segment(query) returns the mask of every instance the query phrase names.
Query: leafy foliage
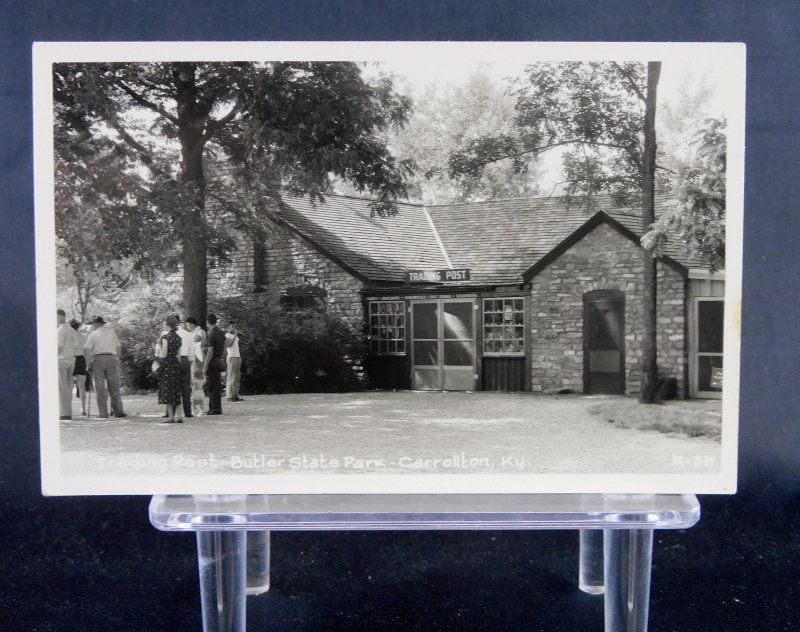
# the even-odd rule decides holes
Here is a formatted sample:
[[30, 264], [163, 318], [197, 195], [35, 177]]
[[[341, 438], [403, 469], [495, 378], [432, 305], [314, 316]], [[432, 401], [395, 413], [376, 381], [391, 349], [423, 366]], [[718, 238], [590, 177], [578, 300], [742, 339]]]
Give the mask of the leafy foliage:
[[429, 85], [423, 90], [410, 91], [414, 102], [414, 109], [407, 125], [389, 131], [387, 142], [397, 156], [417, 166], [414, 174], [409, 178], [408, 191], [410, 199], [427, 204], [438, 204], [525, 196], [538, 193], [538, 157], [524, 156], [515, 165], [510, 159], [487, 165], [477, 173], [462, 172], [452, 179], [448, 170], [448, 158], [454, 152], [465, 149], [468, 143], [489, 134], [510, 133], [514, 126], [514, 98], [506, 93], [504, 87], [479, 68], [461, 85], [453, 86]]
[[241, 335], [240, 351], [242, 355], [243, 372], [242, 385], [246, 392], [264, 393], [348, 391], [361, 388], [361, 377], [358, 371], [358, 364], [365, 348], [364, 337], [357, 326], [347, 321], [337, 314], [317, 309], [286, 310], [264, 294], [257, 294], [217, 300], [213, 306], [224, 322], [234, 322]]
[[157, 381], [151, 374], [151, 364], [154, 357], [154, 345], [164, 328], [164, 321], [167, 316], [180, 312], [176, 298], [178, 294], [176, 284], [154, 278], [148, 285], [138, 284], [135, 292], [128, 292], [119, 303], [116, 315], [112, 312], [110, 321], [117, 317], [115, 329], [123, 348], [120, 358], [121, 380], [126, 386], [137, 389], [153, 389], [158, 387]]
[[383, 131], [406, 120], [410, 102], [395, 94], [388, 78], [372, 83], [365, 81], [357, 64], [349, 62], [166, 63], [71, 63], [54, 65], [57, 231], [62, 240], [62, 254], [71, 264], [88, 259], [93, 267], [122, 258], [130, 258], [136, 268], [166, 269], [180, 262], [184, 269], [184, 301], [191, 312], [205, 315], [207, 254], [223, 260], [233, 243], [232, 231], [244, 228], [258, 236], [268, 229], [268, 218], [275, 209], [274, 180], [282, 180], [289, 191], [319, 198], [332, 173], [378, 195], [373, 210], [378, 215], [396, 213], [396, 200], [404, 195], [408, 165], [394, 159], [380, 138]]
[[641, 189], [641, 177], [643, 166], [643, 121], [645, 101], [646, 68], [643, 64], [632, 62], [560, 62], [535, 64], [527, 67], [525, 77], [514, 82], [511, 93], [516, 99], [516, 116], [514, 129], [507, 133], [488, 135], [472, 140], [465, 149], [454, 152], [449, 161], [450, 174], [455, 177], [460, 175], [479, 176], [487, 165], [502, 160], [510, 160], [516, 171], [521, 169], [525, 159], [561, 147], [567, 197], [590, 198], [599, 192], [610, 192], [622, 203], [631, 203]]
[[672, 237], [686, 243], [698, 257], [713, 269], [724, 268], [725, 256], [726, 160], [726, 122], [718, 119], [709, 119], [705, 127], [698, 132], [695, 138], [696, 153], [693, 161], [679, 171], [675, 188], [677, 203], [659, 218], [652, 230], [643, 236], [643, 244], [659, 253], [667, 240]]

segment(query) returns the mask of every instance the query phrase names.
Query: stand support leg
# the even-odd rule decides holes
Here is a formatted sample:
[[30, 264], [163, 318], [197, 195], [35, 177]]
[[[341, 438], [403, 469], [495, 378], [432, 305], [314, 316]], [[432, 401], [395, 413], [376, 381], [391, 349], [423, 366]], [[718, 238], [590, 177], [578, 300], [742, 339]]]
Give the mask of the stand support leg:
[[204, 632], [245, 632], [246, 619], [246, 532], [236, 531], [197, 531], [198, 559]]
[[604, 557], [603, 544], [604, 532], [600, 529], [581, 529], [580, 534], [579, 563], [579, 589], [589, 594], [599, 595], [604, 593]]
[[653, 537], [653, 529], [605, 529], [604, 537], [605, 617], [605, 632], [647, 632], [649, 601]]
[[267, 592], [270, 586], [270, 531], [247, 531], [247, 577], [246, 582], [248, 595], [258, 595]]

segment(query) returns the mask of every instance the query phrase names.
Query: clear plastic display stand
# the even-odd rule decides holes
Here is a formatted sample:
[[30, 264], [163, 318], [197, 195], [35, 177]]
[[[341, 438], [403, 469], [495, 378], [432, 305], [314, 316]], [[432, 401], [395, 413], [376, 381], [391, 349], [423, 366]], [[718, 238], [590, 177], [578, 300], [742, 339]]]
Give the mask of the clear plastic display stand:
[[204, 632], [244, 632], [246, 624], [246, 596], [266, 592], [269, 587], [269, 531], [277, 530], [425, 530], [580, 529], [579, 588], [591, 594], [605, 594], [605, 632], [645, 632], [647, 628], [653, 536], [654, 529], [684, 529], [698, 522], [701, 508], [695, 495], [497, 495], [279, 495], [153, 496], [149, 509], [151, 524], [164, 531], [196, 531]]

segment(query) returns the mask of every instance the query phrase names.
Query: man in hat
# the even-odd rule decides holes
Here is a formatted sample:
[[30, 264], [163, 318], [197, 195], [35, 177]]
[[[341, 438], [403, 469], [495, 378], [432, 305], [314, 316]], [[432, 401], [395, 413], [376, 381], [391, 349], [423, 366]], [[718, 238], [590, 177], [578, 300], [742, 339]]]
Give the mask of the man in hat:
[[90, 322], [92, 329], [85, 346], [85, 351], [87, 358], [87, 365], [92, 372], [94, 380], [100, 418], [108, 418], [108, 397], [111, 396], [111, 411], [115, 417], [120, 418], [128, 416], [124, 413], [121, 395], [118, 368], [118, 357], [121, 352], [121, 345], [113, 329], [105, 327], [106, 323], [101, 316], [97, 316]]
[[66, 321], [66, 315], [63, 309], [57, 309], [57, 316], [58, 327], [57, 334], [58, 360], [60, 420], [70, 420], [72, 411], [72, 386], [73, 380], [72, 375], [75, 364], [75, 355], [79, 352], [78, 348], [80, 343], [75, 332]]

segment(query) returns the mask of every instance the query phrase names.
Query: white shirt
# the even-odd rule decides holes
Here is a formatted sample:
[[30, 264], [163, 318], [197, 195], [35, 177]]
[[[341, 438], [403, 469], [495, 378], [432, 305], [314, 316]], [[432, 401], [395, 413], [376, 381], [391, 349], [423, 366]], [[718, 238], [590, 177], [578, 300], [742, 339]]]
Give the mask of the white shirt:
[[190, 333], [181, 327], [177, 328], [176, 333], [181, 337], [181, 346], [178, 356], [188, 356], [191, 360], [194, 343], [194, 335]]
[[84, 348], [93, 355], [108, 354], [118, 355], [120, 351], [120, 343], [113, 329], [105, 326], [101, 326], [92, 332], [88, 338]]
[[198, 362], [202, 365], [204, 361], [203, 343], [201, 339], [200, 341], [193, 342], [194, 352], [192, 356], [190, 356], [190, 360], [194, 362]]
[[[175, 331], [181, 339], [181, 345], [178, 353], [178, 357], [185, 356], [191, 360], [192, 358], [194, 345], [194, 335], [190, 333], [181, 327], [178, 327]], [[155, 344], [156, 357], [160, 357], [161, 338], [169, 333], [169, 330], [164, 330]]]
[[81, 345], [77, 333], [68, 323], [63, 323], [58, 327], [57, 334], [57, 341], [59, 352], [58, 360], [63, 363], [75, 362], [75, 355], [79, 355], [82, 351]]
[[240, 355], [239, 342], [238, 334], [235, 335], [230, 333], [226, 333], [226, 339], [230, 344], [227, 349], [227, 357], [231, 358], [237, 358], [241, 357]]

